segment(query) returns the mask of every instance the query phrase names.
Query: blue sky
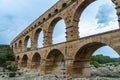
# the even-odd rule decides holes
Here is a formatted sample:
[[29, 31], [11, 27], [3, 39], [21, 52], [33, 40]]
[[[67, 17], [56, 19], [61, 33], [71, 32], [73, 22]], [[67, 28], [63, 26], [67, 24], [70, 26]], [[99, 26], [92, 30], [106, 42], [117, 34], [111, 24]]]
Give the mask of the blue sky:
[[[54, 4], [59, 0], [56, 0], [19, 0], [0, 0], [0, 44], [10, 44], [11, 40], [12, 40], [22, 31], [36, 19], [41, 15]], [[81, 18], [80, 19], [79, 27], [80, 37], [83, 37], [108, 31], [116, 29], [118, 29], [118, 24], [117, 20], [116, 12], [114, 8], [114, 4], [109, 0], [97, 0], [97, 1], [93, 3], [89, 6], [85, 10], [82, 14]], [[63, 19], [56, 24], [57, 27], [55, 27], [53, 37], [53, 42], [54, 44], [58, 42], [63, 42], [67, 39], [65, 39], [65, 26]], [[114, 53], [117, 55], [112, 55], [112, 57], [114, 57], [118, 56], [118, 54], [108, 47], [103, 47], [99, 49], [94, 53], [96, 54], [100, 54], [105, 53], [103, 54], [108, 55]], [[43, 38], [43, 34], [40, 34], [39, 39], [39, 47], [43, 46], [42, 45]], [[62, 26], [64, 27], [64, 28], [59, 27]], [[108, 52], [105, 51], [107, 50]], [[59, 32], [60, 31], [62, 32]], [[60, 33], [62, 34], [59, 34]], [[55, 35], [56, 34], [58, 35]]]

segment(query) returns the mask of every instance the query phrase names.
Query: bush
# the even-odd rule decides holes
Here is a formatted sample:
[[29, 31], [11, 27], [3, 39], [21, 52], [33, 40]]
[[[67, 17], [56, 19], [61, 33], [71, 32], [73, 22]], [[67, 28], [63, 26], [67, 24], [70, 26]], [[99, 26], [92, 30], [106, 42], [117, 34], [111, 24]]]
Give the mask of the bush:
[[9, 72], [9, 77], [15, 77], [16, 75], [16, 73], [14, 72], [10, 73]]
[[1, 67], [5, 67], [6, 66], [6, 62], [9, 61], [15, 61], [15, 57], [13, 53], [13, 51], [10, 47], [9, 45], [0, 45], [0, 65]]
[[17, 71], [17, 66], [10, 66], [9, 65], [8, 70], [13, 72]]
[[92, 63], [91, 61], [92, 65], [95, 65], [93, 66], [97, 68], [100, 67], [100, 64], [96, 61], [92, 61]]
[[120, 78], [120, 76], [118, 75], [104, 75], [101, 77], [105, 77], [114, 78]]

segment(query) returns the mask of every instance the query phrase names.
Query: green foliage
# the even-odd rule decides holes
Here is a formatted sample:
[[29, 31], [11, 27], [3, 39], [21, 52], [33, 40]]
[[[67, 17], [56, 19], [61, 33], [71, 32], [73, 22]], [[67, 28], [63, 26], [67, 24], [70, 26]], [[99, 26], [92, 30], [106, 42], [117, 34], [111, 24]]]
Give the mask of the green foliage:
[[10, 45], [0, 45], [0, 66], [4, 66], [3, 67], [6, 65], [6, 61], [14, 61], [15, 60], [14, 55], [12, 49], [8, 46]]
[[116, 76], [110, 75], [103, 75], [103, 77], [115, 78], [120, 78], [120, 75], [114, 75]]
[[103, 64], [115, 62], [120, 62], [120, 58], [110, 58], [109, 56], [97, 55], [96, 56], [92, 56], [91, 59], [91, 63], [92, 65], [93, 61], [95, 61], [99, 63], [99, 64]]
[[15, 77], [16, 75], [16, 73], [15, 72], [11, 72], [10, 74], [9, 72], [9, 77]]
[[92, 61], [91, 64], [95, 65], [93, 66], [97, 68], [101, 66], [100, 65], [97, 61]]
[[10, 71], [9, 76], [10, 77], [15, 77], [16, 76], [16, 72], [18, 68], [16, 67], [18, 66], [9, 66], [7, 69]]
[[9, 66], [8, 69], [9, 71], [16, 72], [18, 68], [16, 67], [18, 66]]

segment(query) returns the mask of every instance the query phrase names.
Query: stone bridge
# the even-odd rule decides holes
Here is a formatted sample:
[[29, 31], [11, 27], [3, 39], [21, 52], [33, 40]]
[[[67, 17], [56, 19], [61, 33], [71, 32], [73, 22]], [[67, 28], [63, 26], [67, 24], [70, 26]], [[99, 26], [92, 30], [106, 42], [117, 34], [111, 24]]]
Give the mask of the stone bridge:
[[[90, 59], [94, 51], [103, 46], [109, 46], [115, 50], [119, 55], [120, 53], [120, 30], [115, 30], [99, 34], [86, 37], [82, 38], [79, 38], [79, 34], [78, 27], [79, 19], [84, 9], [90, 4], [96, 0], [59, 0], [58, 2], [42, 15], [37, 19], [22, 32], [11, 42], [11, 47], [12, 47], [16, 57], [16, 61], [18, 61], [18, 65], [20, 69], [24, 69], [25, 68], [30, 71], [35, 70], [39, 71], [41, 75], [45, 75], [49, 74], [58, 75], [63, 74], [67, 77], [90, 77]], [[52, 41], [52, 36], [55, 25], [60, 19], [63, 19], [65, 21], [66, 27], [66, 42], [61, 43], [57, 44], [53, 44]], [[120, 22], [120, 1], [118, 0], [113, 0], [113, 3], [115, 3], [118, 17], [118, 25]], [[43, 31], [44, 37], [43, 46], [42, 48], [38, 48], [38, 38], [41, 31]], [[27, 45], [29, 38], [31, 41], [31, 46], [30, 50], [27, 49]]]

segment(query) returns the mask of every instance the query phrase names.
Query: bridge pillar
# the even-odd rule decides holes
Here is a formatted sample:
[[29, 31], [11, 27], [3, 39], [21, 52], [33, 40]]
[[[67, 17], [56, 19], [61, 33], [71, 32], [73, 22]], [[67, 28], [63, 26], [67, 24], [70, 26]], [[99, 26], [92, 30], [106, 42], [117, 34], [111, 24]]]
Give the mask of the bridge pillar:
[[90, 73], [90, 60], [76, 60], [74, 61], [73, 70], [73, 77], [80, 78], [81, 77], [85, 77], [89, 78], [91, 74]]
[[66, 59], [66, 76], [67, 78], [71, 78], [73, 75], [73, 59]]
[[76, 20], [73, 20], [73, 23], [67, 26], [66, 31], [66, 36], [67, 34], [66, 38], [68, 42], [69, 41], [79, 39], [79, 33], [78, 29], [79, 31], [78, 22], [80, 21]]
[[120, 43], [116, 41], [116, 43], [112, 44], [112, 48], [120, 55]]
[[22, 52], [22, 44], [20, 45], [19, 43], [18, 47], [18, 51], [19, 53]]
[[119, 55], [120, 57], [120, 46], [116, 46], [118, 47], [114, 47], [115, 51], [117, 51], [117, 52]]
[[19, 47], [17, 50], [18, 53], [22, 52], [22, 51]]
[[113, 2], [114, 4], [115, 2], [117, 12], [119, 25], [120, 27], [120, 1], [118, 0], [112, 0]]
[[25, 65], [23, 61], [20, 61], [20, 65], [19, 65], [21, 70], [22, 68], [26, 67], [26, 63]]
[[17, 48], [19, 47], [15, 48], [15, 52], [18, 53], [19, 53], [19, 48]]
[[25, 52], [27, 51], [27, 48], [24, 43], [23, 46], [22, 51]]
[[21, 48], [21, 52], [24, 52], [24, 44], [22, 42]]
[[31, 60], [28, 60], [27, 63], [27, 70], [31, 70], [31, 64], [32, 66], [31, 62], [32, 64]]
[[16, 55], [19, 51], [19, 47], [18, 49], [17, 43], [14, 47], [13, 45], [13, 50]]
[[14, 46], [13, 48], [13, 52], [16, 53], [15, 50]]
[[36, 50], [38, 45], [38, 43], [36, 42], [31, 42], [31, 50]]
[[91, 75], [90, 70], [90, 60], [84, 60], [83, 63], [84, 67], [83, 65], [82, 72], [82, 76], [84, 77], [88, 77], [88, 79]]
[[40, 66], [40, 72], [41, 76], [44, 76], [45, 74], [45, 63], [46, 63], [45, 59], [41, 59]]
[[51, 33], [53, 32], [47, 32], [43, 35], [45, 35], [44, 38], [44, 44], [43, 42], [44, 47], [52, 45], [52, 37]]
[[18, 69], [21, 69], [21, 60], [19, 60], [18, 63]]
[[19, 54], [20, 53], [23, 51], [22, 48], [23, 47], [19, 47], [17, 50]]
[[22, 69], [21, 61], [19, 62], [18, 63], [18, 69]]
[[[40, 62], [30, 62], [30, 64], [28, 68], [30, 69], [28, 70], [35, 71], [39, 71], [40, 69]], [[38, 65], [37, 66], [37, 64], [38, 64]]]
[[14, 46], [13, 48], [13, 51], [16, 55], [17, 51], [17, 50]]

